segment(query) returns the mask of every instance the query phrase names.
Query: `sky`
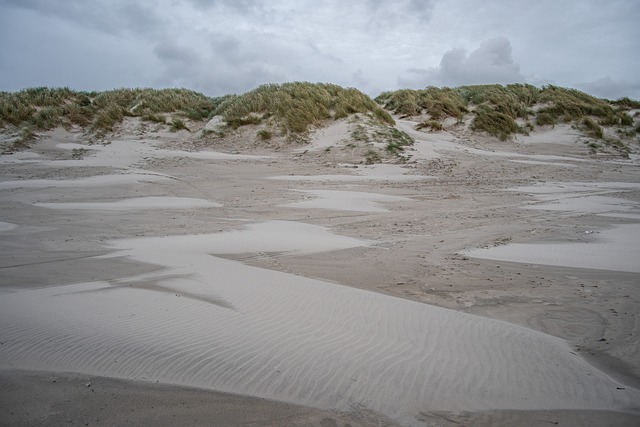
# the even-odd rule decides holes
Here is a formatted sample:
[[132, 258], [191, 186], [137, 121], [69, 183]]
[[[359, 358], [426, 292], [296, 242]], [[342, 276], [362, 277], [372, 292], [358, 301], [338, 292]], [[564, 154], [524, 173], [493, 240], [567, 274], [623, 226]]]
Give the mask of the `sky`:
[[0, 91], [14, 91], [33, 86], [68, 87], [78, 90], [104, 90], [123, 87], [184, 87], [212, 96], [244, 92], [266, 83], [294, 81], [326, 82], [359, 89], [373, 97], [386, 90], [474, 84], [511, 83], [551, 84], [576, 88], [600, 97], [615, 99], [625, 96], [640, 100], [640, 0], [291, 0], [0, 0]]

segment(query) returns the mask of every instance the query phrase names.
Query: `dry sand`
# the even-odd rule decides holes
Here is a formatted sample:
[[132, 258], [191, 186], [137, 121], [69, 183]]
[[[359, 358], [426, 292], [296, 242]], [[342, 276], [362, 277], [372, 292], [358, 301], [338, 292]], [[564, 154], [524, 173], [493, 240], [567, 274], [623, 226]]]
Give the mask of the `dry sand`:
[[0, 420], [2, 424], [122, 423], [240, 425], [636, 425], [640, 422], [639, 271], [637, 259], [640, 218], [640, 172], [637, 161], [595, 159], [563, 129], [524, 141], [499, 143], [462, 134], [415, 132], [407, 121], [399, 124], [419, 140], [408, 164], [363, 166], [339, 151], [344, 123], [317, 136], [309, 150], [223, 154], [181, 151], [188, 133], [127, 136], [126, 130], [110, 144], [89, 146], [80, 133], [57, 130], [27, 152], [1, 157], [0, 198], [0, 363], [2, 388]]

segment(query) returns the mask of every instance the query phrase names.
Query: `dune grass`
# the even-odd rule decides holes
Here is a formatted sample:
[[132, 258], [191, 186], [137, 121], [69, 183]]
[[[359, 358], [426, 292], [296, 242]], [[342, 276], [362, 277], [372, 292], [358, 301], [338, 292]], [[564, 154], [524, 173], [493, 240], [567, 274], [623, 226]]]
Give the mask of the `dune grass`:
[[[159, 89], [137, 88], [133, 89], [123, 88], [100, 92], [81, 92], [66, 88], [53, 88], [40, 87], [25, 89], [15, 93], [0, 92], [0, 127], [12, 126], [24, 133], [30, 128], [31, 132], [48, 130], [59, 126], [68, 127], [79, 125], [97, 134], [104, 134], [112, 131], [126, 117], [137, 117], [157, 123], [167, 123], [164, 114], [173, 114], [183, 117], [175, 119], [184, 122], [182, 119], [201, 120], [206, 119], [211, 113], [225, 98], [211, 98], [187, 89]], [[177, 130], [179, 123], [174, 121], [168, 125]], [[26, 141], [34, 138], [21, 138]]]
[[393, 92], [384, 92], [378, 96], [375, 100], [393, 113], [408, 116], [414, 116], [419, 115], [426, 111], [434, 119], [439, 119], [447, 117], [453, 117], [461, 119], [467, 111], [466, 104], [456, 89], [447, 88], [427, 87], [426, 89], [418, 90], [400, 90]]
[[[396, 124], [387, 110], [403, 116], [428, 116], [416, 127], [443, 130], [443, 119], [453, 118], [460, 122], [471, 117], [471, 128], [505, 140], [515, 133], [526, 133], [538, 126], [551, 126], [561, 123], [572, 123], [591, 138], [603, 140], [605, 127], [618, 127], [619, 135], [635, 135], [640, 129], [629, 112], [640, 108], [640, 102], [627, 98], [611, 101], [597, 98], [577, 90], [549, 85], [541, 88], [526, 84], [461, 86], [456, 88], [429, 87], [419, 90], [401, 90], [383, 93], [374, 100], [356, 89], [321, 83], [294, 82], [264, 85], [241, 95], [230, 95], [214, 98], [186, 89], [123, 88], [100, 92], [83, 92], [65, 88], [36, 87], [14, 92], [0, 92], [0, 128], [9, 127], [19, 136], [18, 143], [26, 146], [37, 137], [37, 132], [61, 126], [66, 127], [79, 126], [97, 135], [104, 135], [115, 130], [125, 117], [139, 117], [143, 120], [166, 125], [173, 131], [187, 128], [186, 120], [199, 121], [218, 115], [233, 129], [247, 125], [268, 125], [257, 137], [265, 140], [279, 134], [295, 139], [304, 139], [309, 130], [330, 120], [335, 120], [359, 113], [383, 127]], [[403, 137], [390, 134], [383, 137], [389, 140], [389, 151], [401, 151], [405, 142]], [[365, 138], [366, 133], [354, 137]]]
[[[640, 107], [640, 102], [625, 98], [615, 101], [600, 99], [574, 89], [563, 88], [551, 85], [540, 88], [527, 84], [510, 84], [505, 86], [495, 84], [491, 85], [478, 85], [447, 88], [428, 87], [420, 90], [400, 90], [393, 92], [385, 92], [377, 97], [376, 101], [395, 114], [406, 116], [417, 116], [428, 114], [431, 118], [419, 124], [418, 128], [438, 129], [434, 122], [449, 117], [461, 119], [468, 113], [473, 115], [472, 130], [486, 132], [503, 140], [515, 133], [526, 133], [534, 128], [532, 121], [539, 126], [554, 125], [560, 123], [575, 123], [586, 129], [589, 135], [596, 137], [600, 133], [585, 124], [585, 120], [595, 118], [597, 126], [633, 126], [633, 119], [625, 111]], [[526, 120], [527, 126], [521, 127], [516, 123], [518, 119]], [[536, 105], [541, 107], [534, 111]]]
[[431, 130], [434, 131], [440, 131], [444, 130], [444, 127], [440, 121], [434, 119], [430, 119], [419, 123], [416, 127], [418, 130], [426, 128]]
[[357, 113], [369, 115], [378, 122], [393, 125], [394, 121], [390, 115], [369, 97], [356, 89], [346, 88], [331, 84], [300, 82], [279, 84], [267, 84], [241, 95], [228, 97], [214, 110], [213, 115], [220, 115], [228, 125], [234, 128], [251, 124], [257, 124], [269, 122], [280, 128], [283, 134], [296, 138], [307, 133], [312, 126], [319, 125], [329, 120], [336, 120]]

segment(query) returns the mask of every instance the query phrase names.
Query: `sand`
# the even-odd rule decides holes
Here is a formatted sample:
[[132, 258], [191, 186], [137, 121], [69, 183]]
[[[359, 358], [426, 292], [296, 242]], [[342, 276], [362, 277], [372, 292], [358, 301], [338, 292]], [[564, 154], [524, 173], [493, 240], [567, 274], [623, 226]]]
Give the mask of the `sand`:
[[401, 202], [407, 202], [412, 199], [402, 197], [383, 195], [372, 193], [349, 191], [327, 190], [298, 190], [304, 193], [309, 194], [312, 199], [281, 205], [283, 207], [310, 208], [364, 212], [388, 212], [388, 209], [382, 207], [382, 203]]
[[158, 209], [185, 209], [201, 207], [220, 207], [220, 204], [202, 199], [177, 197], [143, 197], [139, 198], [133, 198], [109, 202], [98, 202], [36, 203], [34, 205], [51, 209], [74, 210], [95, 210], [112, 211], [135, 210]]
[[[1, 422], [15, 424], [72, 422], [247, 425], [546, 425], [550, 423], [590, 425], [638, 425], [640, 405], [640, 355], [636, 315], [640, 300], [640, 272], [634, 265], [639, 227], [640, 177], [636, 164], [591, 158], [565, 139], [555, 144], [550, 136], [525, 144], [467, 141], [467, 135], [414, 133], [419, 139], [411, 160], [405, 165], [328, 164], [323, 148], [339, 142], [340, 126], [315, 142], [309, 154], [299, 150], [223, 155], [182, 151], [185, 135], [154, 133], [143, 137], [123, 135], [96, 150], [77, 134], [57, 131], [25, 153], [4, 158], [0, 188], [0, 248], [0, 366], [3, 381]], [[83, 146], [88, 150], [82, 158], [69, 158]]]

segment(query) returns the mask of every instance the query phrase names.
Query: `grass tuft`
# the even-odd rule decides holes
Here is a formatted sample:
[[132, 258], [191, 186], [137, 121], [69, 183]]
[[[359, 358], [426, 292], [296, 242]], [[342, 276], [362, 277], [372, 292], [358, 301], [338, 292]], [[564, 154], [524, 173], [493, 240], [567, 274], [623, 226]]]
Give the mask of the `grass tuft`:
[[429, 120], [421, 122], [415, 127], [418, 130], [426, 128], [432, 131], [440, 131], [444, 130], [444, 125], [443, 127], [442, 123], [437, 120], [431, 119], [429, 119]]
[[170, 131], [172, 132], [176, 132], [180, 130], [186, 130], [190, 132], [189, 128], [188, 128], [183, 120], [178, 118], [174, 118], [171, 123], [170, 126]]
[[487, 106], [481, 105], [476, 111], [476, 116], [472, 124], [472, 129], [478, 131], [484, 131], [493, 136], [497, 137], [501, 140], [507, 140], [511, 134], [517, 132], [519, 128], [513, 117], [505, 113], [494, 110]]
[[256, 133], [262, 140], [268, 140], [272, 138], [273, 137], [273, 133], [270, 131], [266, 129], [262, 129]]
[[595, 121], [589, 117], [585, 117], [582, 122], [587, 131], [588, 135], [596, 139], [604, 139], [604, 134], [602, 128]]

